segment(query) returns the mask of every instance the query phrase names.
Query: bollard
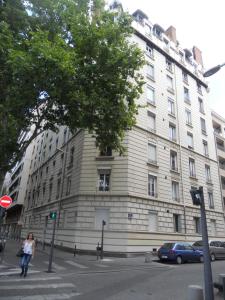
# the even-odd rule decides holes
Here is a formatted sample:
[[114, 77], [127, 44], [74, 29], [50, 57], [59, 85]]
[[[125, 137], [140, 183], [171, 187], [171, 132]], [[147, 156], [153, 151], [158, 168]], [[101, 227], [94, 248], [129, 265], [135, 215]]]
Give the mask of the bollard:
[[145, 263], [149, 263], [151, 260], [150, 256], [150, 252], [146, 252], [145, 257]]
[[75, 243], [74, 250], [74, 258], [76, 255], [76, 245]]
[[201, 286], [195, 285], [189, 285], [188, 288], [188, 300], [204, 300], [203, 292], [203, 288]]

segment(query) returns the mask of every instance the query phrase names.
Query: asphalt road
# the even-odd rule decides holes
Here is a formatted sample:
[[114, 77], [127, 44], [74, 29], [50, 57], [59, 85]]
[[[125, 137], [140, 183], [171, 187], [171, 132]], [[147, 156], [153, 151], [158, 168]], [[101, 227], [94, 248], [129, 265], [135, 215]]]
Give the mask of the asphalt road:
[[[199, 263], [189, 263], [181, 265], [171, 264], [163, 264], [155, 262], [145, 263], [143, 257], [131, 258], [127, 259], [121, 258], [107, 258], [102, 261], [97, 261], [95, 257], [87, 256], [78, 256], [74, 257], [70, 254], [56, 251], [53, 266], [53, 273], [46, 273], [48, 261], [48, 254], [37, 251], [36, 256], [32, 261], [28, 276], [27, 278], [20, 278], [18, 264], [18, 260], [15, 255], [18, 246], [13, 243], [9, 243], [8, 248], [0, 264], [0, 300], [61, 300], [65, 299], [84, 300], [142, 300], [183, 300], [187, 299], [187, 291], [188, 285], [193, 284], [203, 285], [203, 264]], [[214, 280], [216, 280], [218, 274], [225, 273], [225, 261], [216, 261], [212, 263]], [[223, 299], [217, 295], [215, 290], [216, 295], [215, 299]]]

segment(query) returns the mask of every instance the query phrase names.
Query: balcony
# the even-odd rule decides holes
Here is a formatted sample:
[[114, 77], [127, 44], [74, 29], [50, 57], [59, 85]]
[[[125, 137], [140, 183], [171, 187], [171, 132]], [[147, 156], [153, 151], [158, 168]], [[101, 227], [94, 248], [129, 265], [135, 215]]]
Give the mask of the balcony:
[[225, 168], [223, 167], [222, 169], [221, 165], [219, 166], [220, 170], [219, 168], [220, 175], [224, 177], [225, 179]]
[[217, 143], [217, 155], [220, 156], [220, 157], [225, 159], [225, 148], [221, 146], [220, 147]]

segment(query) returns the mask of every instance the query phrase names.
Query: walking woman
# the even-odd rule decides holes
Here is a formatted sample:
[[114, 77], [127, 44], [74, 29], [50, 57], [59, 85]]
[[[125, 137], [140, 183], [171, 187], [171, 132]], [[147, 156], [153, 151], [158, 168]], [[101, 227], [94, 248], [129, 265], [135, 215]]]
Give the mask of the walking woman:
[[27, 236], [26, 240], [24, 240], [22, 248], [23, 248], [23, 254], [21, 258], [21, 262], [20, 263], [22, 271], [21, 270], [20, 276], [22, 276], [26, 277], [27, 275], [29, 263], [31, 259], [31, 257], [34, 257], [35, 248], [35, 244], [34, 237], [33, 233], [29, 233]]

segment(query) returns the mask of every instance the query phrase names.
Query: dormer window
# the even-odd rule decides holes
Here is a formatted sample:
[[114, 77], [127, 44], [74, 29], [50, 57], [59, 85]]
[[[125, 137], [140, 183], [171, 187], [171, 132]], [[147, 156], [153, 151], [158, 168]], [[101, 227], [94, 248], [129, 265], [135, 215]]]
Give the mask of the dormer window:
[[160, 39], [162, 40], [162, 34], [164, 31], [164, 30], [160, 25], [156, 24], [155, 24], [153, 29], [154, 31], [155, 36]]

